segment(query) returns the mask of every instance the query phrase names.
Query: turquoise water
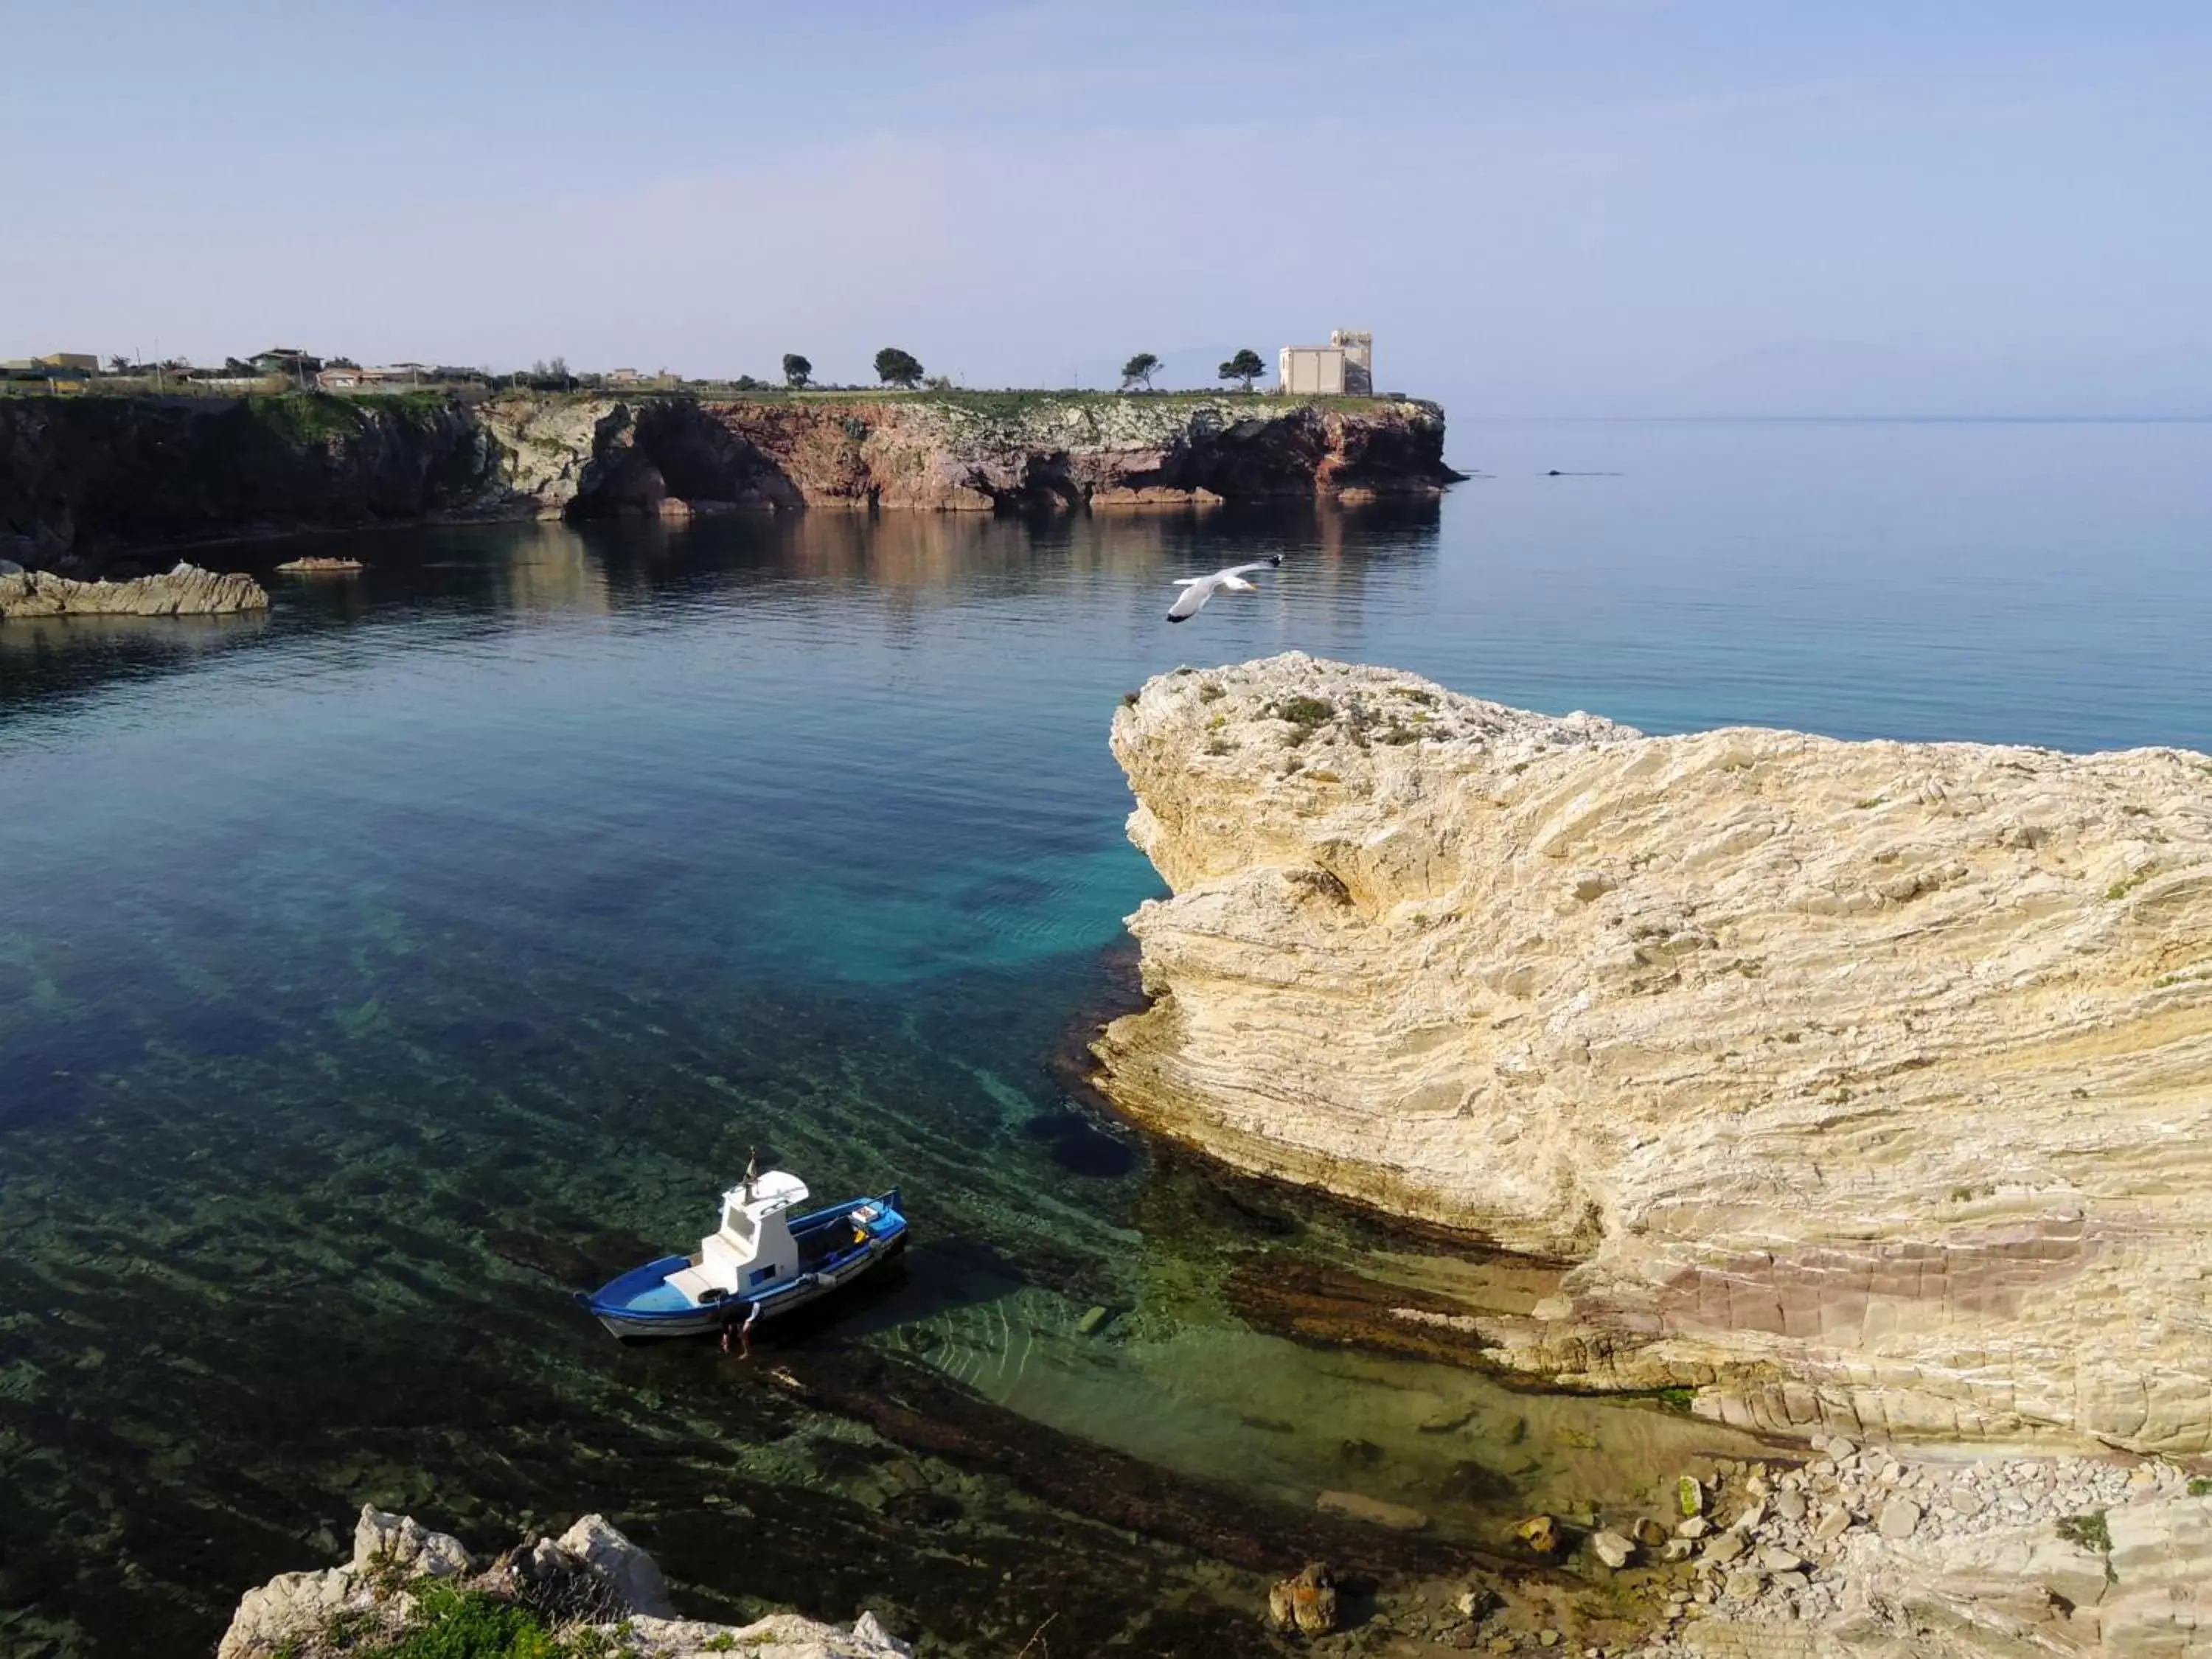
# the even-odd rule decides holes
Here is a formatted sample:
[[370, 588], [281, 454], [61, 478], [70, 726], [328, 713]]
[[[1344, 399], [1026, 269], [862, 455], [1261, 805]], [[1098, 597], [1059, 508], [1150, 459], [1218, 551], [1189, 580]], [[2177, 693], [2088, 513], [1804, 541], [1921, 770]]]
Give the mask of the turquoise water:
[[[1155, 672], [1292, 648], [1401, 665], [1508, 702], [1596, 710], [1657, 731], [1751, 720], [1836, 732], [2097, 747], [2212, 739], [2212, 425], [1470, 423], [1454, 429], [1455, 460], [1480, 472], [1437, 507], [1021, 521], [822, 514], [644, 525], [456, 528], [316, 540], [373, 562], [356, 580], [271, 579], [267, 618], [0, 631], [0, 1652], [204, 1652], [244, 1584], [321, 1559], [362, 1500], [406, 1506], [481, 1541], [601, 1506], [653, 1545], [702, 1613], [787, 1601], [841, 1616], [888, 1595], [909, 1630], [1024, 1636], [1047, 1610], [1206, 1597], [1205, 1564], [1134, 1541], [1041, 1533], [1032, 1502], [980, 1480], [918, 1520], [860, 1431], [761, 1400], [710, 1347], [620, 1349], [564, 1300], [569, 1285], [695, 1237], [753, 1147], [830, 1195], [904, 1182], [918, 1241], [901, 1278], [788, 1343], [879, 1352], [937, 1370], [1027, 1419], [1293, 1509], [1337, 1486], [1420, 1505], [1449, 1536], [1487, 1524], [1474, 1465], [1539, 1498], [1607, 1497], [1694, 1430], [1654, 1412], [1508, 1396], [1462, 1371], [1295, 1347], [1246, 1330], [1219, 1305], [1219, 1275], [1263, 1241], [1199, 1210], [1203, 1183], [1069, 1109], [1044, 1068], [1084, 1012], [1113, 996], [1121, 918], [1158, 885], [1120, 834], [1129, 799], [1103, 740], [1115, 700]], [[1279, 550], [1281, 574], [1170, 629], [1172, 577]], [[1341, 1231], [1287, 1202], [1267, 1247], [1342, 1253]], [[804, 1552], [757, 1545], [769, 1522], [836, 1542]], [[258, 545], [210, 556], [264, 569], [296, 550]], [[927, 1605], [885, 1562], [927, 1560]], [[1054, 1564], [1009, 1588], [1006, 1560]]]

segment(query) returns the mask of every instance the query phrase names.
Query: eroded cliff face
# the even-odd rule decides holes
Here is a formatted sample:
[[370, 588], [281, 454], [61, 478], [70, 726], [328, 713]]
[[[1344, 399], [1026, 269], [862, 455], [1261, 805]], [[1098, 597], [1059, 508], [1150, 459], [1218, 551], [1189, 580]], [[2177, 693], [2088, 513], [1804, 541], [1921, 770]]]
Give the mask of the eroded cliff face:
[[[551, 457], [554, 447], [539, 436], [550, 421], [593, 423], [588, 448], [568, 437], [570, 450], [586, 456], [562, 503], [574, 512], [666, 511], [666, 505], [870, 506], [931, 510], [1066, 509], [1288, 496], [1436, 494], [1458, 476], [1443, 464], [1443, 417], [1436, 405], [1410, 401], [957, 393], [922, 398], [578, 404], [563, 414], [527, 406], [507, 446], [525, 470], [533, 449]], [[504, 439], [513, 405], [494, 403], [486, 415]], [[556, 493], [520, 471], [515, 483], [549, 500]]]
[[0, 403], [0, 556], [70, 574], [138, 574], [135, 550], [191, 539], [430, 519], [665, 515], [738, 507], [847, 507], [994, 511], [1199, 504], [1271, 496], [1434, 495], [1458, 476], [1443, 465], [1443, 416], [1436, 405], [1412, 401], [954, 393], [889, 398], [814, 397], [736, 401], [529, 395], [468, 404], [438, 396], [24, 399]]
[[1101, 1085], [1137, 1119], [1251, 1169], [1328, 1188], [1571, 1264], [1562, 1291], [1525, 1316], [1475, 1321], [1488, 1363], [1589, 1387], [1705, 1386], [1700, 1407], [1771, 1428], [1828, 1424], [1942, 1435], [2058, 1434], [2171, 1453], [2212, 1449], [2212, 758], [2169, 749], [2087, 756], [1985, 745], [1854, 743], [1751, 728], [1657, 738], [1584, 714], [1554, 720], [1460, 696], [1412, 676], [1292, 656], [1156, 679], [1115, 720], [1112, 743], [1139, 800], [1129, 830], [1174, 890], [1131, 918], [1153, 1005], [1103, 1034]]

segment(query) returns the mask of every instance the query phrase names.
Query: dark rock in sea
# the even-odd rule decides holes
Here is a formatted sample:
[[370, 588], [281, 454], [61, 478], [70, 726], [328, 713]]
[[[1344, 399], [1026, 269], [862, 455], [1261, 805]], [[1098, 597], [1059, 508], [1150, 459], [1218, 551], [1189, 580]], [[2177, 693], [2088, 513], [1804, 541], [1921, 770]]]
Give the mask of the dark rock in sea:
[[1046, 1143], [1055, 1164], [1072, 1174], [1098, 1178], [1114, 1178], [1130, 1173], [1140, 1162], [1137, 1150], [1127, 1142], [1104, 1131], [1079, 1112], [1066, 1110], [1046, 1114], [1024, 1122], [1023, 1133], [1027, 1138]]

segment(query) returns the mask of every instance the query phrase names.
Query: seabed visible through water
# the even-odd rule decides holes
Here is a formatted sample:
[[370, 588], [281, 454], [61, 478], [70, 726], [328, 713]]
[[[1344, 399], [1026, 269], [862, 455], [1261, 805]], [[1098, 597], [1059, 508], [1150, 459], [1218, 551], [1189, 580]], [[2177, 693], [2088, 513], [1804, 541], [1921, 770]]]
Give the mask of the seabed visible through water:
[[[1929, 556], [1924, 499], [1883, 495], [1889, 439], [1798, 434], [1790, 523], [1820, 526], [1806, 544], [1764, 542], [1781, 483], [1662, 433], [1665, 467], [1573, 441], [1621, 478], [1512, 481], [1498, 453], [1441, 508], [1023, 522], [836, 515], [393, 532], [236, 550], [257, 570], [302, 550], [364, 558], [362, 577], [276, 586], [272, 614], [240, 624], [0, 632], [0, 1655], [204, 1655], [247, 1585], [338, 1559], [361, 1503], [407, 1510], [482, 1547], [599, 1509], [661, 1559], [687, 1611], [732, 1619], [780, 1604], [844, 1620], [865, 1606], [941, 1651], [1011, 1654], [1050, 1618], [1053, 1651], [1261, 1652], [1263, 1588], [1312, 1548], [1425, 1573], [1481, 1557], [1515, 1512], [1644, 1504], [1686, 1458], [1748, 1443], [1656, 1404], [1514, 1394], [1469, 1370], [1270, 1336], [1237, 1316], [1237, 1275], [1275, 1260], [1389, 1279], [1430, 1272], [1405, 1243], [1331, 1206], [1160, 1155], [1072, 1100], [1048, 1069], [1074, 1012], [1111, 1000], [1121, 918], [1158, 887], [1120, 831], [1128, 798], [1103, 741], [1115, 700], [1156, 671], [1291, 648], [1392, 663], [1528, 707], [1594, 708], [1657, 730], [1729, 719], [2069, 744], [2207, 741], [2206, 586], [2173, 586], [2195, 506], [2142, 491], [2093, 515], [2046, 435], [1962, 440], [1911, 474], [1945, 501], [1950, 563]], [[916, 1230], [905, 1264], [769, 1337], [750, 1368], [702, 1343], [623, 1348], [569, 1303], [568, 1291], [703, 1231], [717, 1193], [755, 1151], [832, 1196], [902, 1182]], [[1280, 550], [1290, 556], [1266, 592], [1177, 630], [1159, 623], [1170, 577]], [[1323, 1516], [1327, 1490], [1414, 1506], [1432, 1523], [1405, 1537]], [[1865, 617], [1819, 582], [1862, 553], [1883, 565]], [[1975, 513], [2000, 608], [1960, 574], [1959, 514]], [[2154, 605], [2113, 579], [2131, 550], [2165, 575]], [[2127, 437], [2154, 452], [2206, 441], [2196, 430]]]

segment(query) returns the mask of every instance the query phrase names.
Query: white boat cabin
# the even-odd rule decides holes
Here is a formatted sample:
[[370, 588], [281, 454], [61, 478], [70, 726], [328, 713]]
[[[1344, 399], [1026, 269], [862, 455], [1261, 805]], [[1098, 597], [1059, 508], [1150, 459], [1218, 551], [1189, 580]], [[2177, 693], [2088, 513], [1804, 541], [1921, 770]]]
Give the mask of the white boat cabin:
[[696, 1305], [748, 1294], [797, 1275], [800, 1252], [789, 1228], [789, 1216], [808, 1200], [809, 1189], [799, 1177], [786, 1171], [771, 1170], [723, 1194], [720, 1226], [704, 1239], [690, 1264], [665, 1280]]

